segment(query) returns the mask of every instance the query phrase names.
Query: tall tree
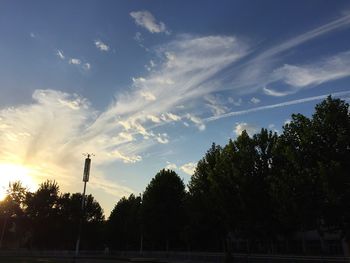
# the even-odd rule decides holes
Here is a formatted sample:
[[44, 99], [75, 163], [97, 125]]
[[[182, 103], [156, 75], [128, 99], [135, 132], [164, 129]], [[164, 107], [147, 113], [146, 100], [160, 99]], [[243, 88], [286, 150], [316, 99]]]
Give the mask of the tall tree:
[[204, 156], [198, 163], [194, 173], [188, 185], [189, 191], [187, 204], [189, 219], [187, 230], [189, 232], [190, 242], [190, 248], [198, 250], [210, 250], [221, 251], [223, 247], [223, 240], [225, 237], [225, 230], [221, 213], [221, 203], [218, 203], [215, 194], [217, 194], [217, 189], [213, 189], [213, 179], [217, 174], [217, 170], [219, 166], [222, 151], [221, 147], [213, 143], [211, 147]]
[[314, 136], [314, 143], [311, 147], [313, 148], [313, 155], [317, 160], [315, 167], [322, 180], [324, 193], [322, 217], [328, 228], [339, 229], [348, 239], [350, 236], [350, 213], [348, 212], [350, 209], [350, 178], [349, 174], [350, 168], [350, 121], [349, 104], [339, 99], [334, 99], [329, 96], [328, 98], [316, 106], [314, 115], [312, 117], [312, 128]]
[[39, 185], [38, 190], [34, 193], [27, 193], [26, 202], [26, 212], [32, 223], [33, 228], [33, 232], [34, 244], [39, 248], [53, 248], [57, 246], [59, 238], [60, 233], [59, 231], [60, 227], [60, 223], [58, 219], [58, 215], [59, 209], [58, 205], [59, 201], [59, 188], [58, 184], [54, 181], [47, 180]]
[[142, 221], [147, 239], [152, 243], [154, 249], [161, 248], [168, 250], [175, 247], [180, 238], [180, 233], [183, 228], [185, 217], [184, 201], [185, 197], [185, 187], [183, 182], [179, 176], [173, 171], [163, 169], [153, 178], [147, 187], [143, 195], [142, 210]]
[[114, 249], [127, 250], [136, 250], [140, 248], [141, 244], [142, 235], [141, 228], [141, 196], [136, 197], [132, 194], [127, 198], [124, 197], [118, 201], [111, 213], [108, 222], [108, 238], [109, 242]]
[[[26, 192], [26, 188], [22, 186], [20, 180], [15, 182], [10, 182], [7, 190], [5, 199], [0, 202], [0, 220], [1, 224], [0, 239], [0, 247], [4, 246], [10, 242], [13, 247], [19, 247], [20, 243], [14, 244], [13, 243], [20, 240], [17, 238], [25, 235], [27, 225], [24, 210], [24, 203]], [[4, 242], [5, 239], [8, 242]]]

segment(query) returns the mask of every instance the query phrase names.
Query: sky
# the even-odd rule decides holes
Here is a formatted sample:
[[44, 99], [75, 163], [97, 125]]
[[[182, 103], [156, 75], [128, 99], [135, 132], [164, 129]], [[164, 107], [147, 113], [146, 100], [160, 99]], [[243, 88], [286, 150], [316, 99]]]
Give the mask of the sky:
[[20, 180], [33, 192], [43, 180], [57, 180], [62, 192], [81, 192], [83, 187], [82, 177], [85, 153], [93, 153], [90, 179], [86, 192], [93, 195], [102, 206], [107, 216], [121, 197], [142, 193], [149, 182], [161, 168], [174, 169], [185, 182], [189, 181], [197, 163], [214, 142], [222, 146], [245, 130], [252, 135], [264, 127], [281, 134], [283, 125], [289, 121], [292, 113], [300, 113], [311, 117], [316, 104], [329, 95], [349, 101], [350, 93], [350, 2], [322, 0], [289, 1], [269, 0], [202, 0], [174, 1], [155, 0], [103, 1], [10, 1], [2, 0], [0, 7], [0, 198], [10, 181]]

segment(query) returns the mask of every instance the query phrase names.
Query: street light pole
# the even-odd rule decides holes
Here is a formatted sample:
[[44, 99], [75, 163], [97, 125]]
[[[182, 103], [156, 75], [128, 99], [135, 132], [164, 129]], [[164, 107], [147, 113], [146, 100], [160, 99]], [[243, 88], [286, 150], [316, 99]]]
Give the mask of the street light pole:
[[79, 253], [80, 242], [82, 229], [84, 215], [85, 209], [86, 185], [89, 180], [90, 170], [91, 165], [91, 161], [90, 156], [93, 156], [93, 154], [87, 154], [87, 158], [85, 160], [83, 176], [84, 187], [83, 189], [82, 200], [81, 211], [82, 211], [79, 225], [78, 234], [76, 245], [75, 256], [77, 257]]

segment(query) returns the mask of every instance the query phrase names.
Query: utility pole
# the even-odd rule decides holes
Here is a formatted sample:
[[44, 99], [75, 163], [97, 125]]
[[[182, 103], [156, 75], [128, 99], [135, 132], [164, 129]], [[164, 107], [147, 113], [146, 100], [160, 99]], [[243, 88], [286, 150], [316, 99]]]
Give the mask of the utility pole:
[[86, 153], [87, 157], [85, 160], [83, 176], [84, 187], [83, 190], [82, 199], [81, 212], [82, 210], [79, 226], [78, 235], [76, 243], [76, 247], [75, 254], [76, 258], [79, 254], [79, 251], [80, 241], [82, 229], [83, 222], [85, 211], [85, 201], [86, 185], [89, 180], [90, 173], [91, 161], [90, 156], [95, 156], [92, 154], [87, 154]]

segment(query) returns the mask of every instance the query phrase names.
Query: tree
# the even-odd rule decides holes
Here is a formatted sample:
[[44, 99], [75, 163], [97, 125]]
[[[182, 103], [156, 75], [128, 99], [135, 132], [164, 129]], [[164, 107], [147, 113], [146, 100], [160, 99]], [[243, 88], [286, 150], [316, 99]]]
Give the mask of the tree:
[[[59, 214], [59, 188], [58, 184], [54, 181], [47, 180], [39, 185], [38, 190], [34, 193], [27, 193], [26, 200], [26, 212], [31, 222], [33, 230], [34, 245], [35, 245], [39, 248], [54, 248], [58, 246], [59, 242], [58, 243], [60, 232], [60, 221], [58, 220]], [[50, 238], [47, 236], [50, 235]]]
[[104, 219], [103, 211], [99, 203], [94, 198], [92, 195], [86, 195], [85, 200], [84, 213], [82, 210], [82, 194], [78, 193], [71, 194], [69, 193], [65, 193], [60, 196], [58, 200], [58, 218], [61, 227], [59, 239], [60, 239], [59, 245], [64, 248], [71, 249], [75, 246], [76, 239], [78, 234], [79, 223], [83, 223], [82, 229], [83, 228], [81, 240], [81, 246], [83, 249], [101, 247], [103, 242], [102, 231]]
[[[0, 202], [0, 218], [1, 226], [0, 247], [2, 247], [4, 242], [4, 237], [8, 241], [13, 242], [17, 240], [16, 236], [22, 236], [25, 234], [26, 224], [25, 215], [23, 210], [24, 206], [24, 201], [26, 192], [26, 188], [22, 186], [20, 180], [15, 182], [10, 182], [7, 190], [7, 194], [4, 200]], [[15, 245], [18, 247], [20, 244]]]
[[109, 242], [114, 249], [127, 250], [136, 250], [140, 248], [140, 244], [142, 236], [141, 227], [141, 196], [136, 197], [132, 194], [127, 198], [124, 197], [118, 201], [111, 213], [108, 222], [108, 238]]
[[189, 232], [190, 244], [191, 249], [202, 250], [222, 250], [222, 244], [225, 237], [225, 230], [221, 213], [222, 211], [220, 208], [222, 204], [218, 202], [215, 196], [218, 190], [213, 188], [213, 179], [217, 174], [218, 165], [221, 157], [222, 151], [221, 147], [213, 143], [211, 147], [204, 156], [198, 163], [194, 173], [188, 185], [189, 191], [187, 202], [187, 208], [189, 219], [187, 230]]
[[333, 99], [330, 95], [328, 98], [316, 106], [314, 115], [312, 117], [312, 128], [314, 136], [313, 154], [317, 160], [315, 168], [322, 179], [323, 195], [322, 220], [327, 228], [340, 230], [344, 236], [348, 239], [350, 238], [350, 213], [348, 212], [350, 208], [350, 179], [349, 175], [350, 167], [350, 121], [349, 104], [339, 99]]
[[[183, 228], [185, 217], [184, 201], [185, 197], [185, 187], [183, 182], [177, 174], [173, 171], [163, 169], [153, 178], [147, 187], [143, 195], [142, 208], [142, 223], [144, 227], [145, 234], [147, 238], [152, 244], [153, 249], [161, 248], [162, 247], [169, 251], [170, 246], [174, 247], [180, 238], [179, 234]], [[162, 246], [163, 243], [166, 246]]]

